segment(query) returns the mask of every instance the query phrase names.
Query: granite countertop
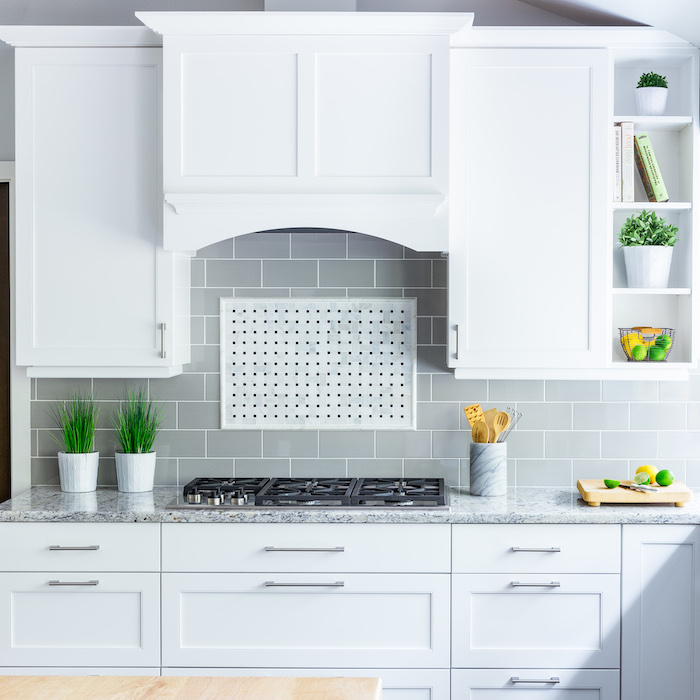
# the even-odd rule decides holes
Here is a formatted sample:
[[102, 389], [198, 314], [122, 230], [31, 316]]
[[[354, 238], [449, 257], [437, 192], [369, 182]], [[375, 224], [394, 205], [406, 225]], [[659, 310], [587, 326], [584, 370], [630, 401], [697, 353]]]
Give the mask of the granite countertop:
[[450, 510], [350, 509], [333, 509], [311, 508], [303, 509], [169, 510], [167, 505], [175, 499], [179, 489], [175, 487], [157, 487], [151, 492], [137, 494], [119, 493], [115, 487], [99, 487], [96, 492], [79, 494], [61, 492], [59, 486], [37, 486], [0, 505], [0, 522], [120, 522], [285, 523], [323, 522], [330, 523], [612, 523], [651, 523], [700, 524], [700, 489], [693, 489], [693, 500], [685, 507], [650, 505], [606, 505], [591, 507], [585, 504], [576, 489], [526, 487], [510, 488], [507, 496], [487, 498], [470, 495], [467, 489], [450, 489]]

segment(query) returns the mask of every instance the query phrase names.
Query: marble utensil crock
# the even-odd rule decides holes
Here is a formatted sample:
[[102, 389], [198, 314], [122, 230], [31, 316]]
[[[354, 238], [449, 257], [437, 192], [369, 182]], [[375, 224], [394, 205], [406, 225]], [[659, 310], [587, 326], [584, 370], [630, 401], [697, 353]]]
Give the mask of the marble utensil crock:
[[470, 443], [470, 494], [480, 496], [502, 496], [507, 494], [507, 443]]

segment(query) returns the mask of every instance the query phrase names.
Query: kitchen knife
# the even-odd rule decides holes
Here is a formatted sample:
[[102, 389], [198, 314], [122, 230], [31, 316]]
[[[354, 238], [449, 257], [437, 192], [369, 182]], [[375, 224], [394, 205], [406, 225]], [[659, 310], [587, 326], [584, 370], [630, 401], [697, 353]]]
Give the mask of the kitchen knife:
[[644, 485], [630, 484], [626, 484], [620, 483], [619, 485], [620, 487], [641, 492], [658, 492], [659, 488]]

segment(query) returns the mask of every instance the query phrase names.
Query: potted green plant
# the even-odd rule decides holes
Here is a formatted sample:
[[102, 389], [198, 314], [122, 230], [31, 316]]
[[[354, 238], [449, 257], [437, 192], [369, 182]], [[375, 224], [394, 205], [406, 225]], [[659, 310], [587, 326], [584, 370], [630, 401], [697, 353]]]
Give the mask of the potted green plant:
[[76, 392], [68, 400], [56, 402], [52, 410], [52, 415], [60, 431], [60, 436], [51, 435], [55, 442], [65, 449], [58, 452], [58, 463], [61, 489], [66, 492], [88, 492], [96, 490], [99, 458], [99, 452], [94, 450], [94, 438], [99, 411], [97, 403], [90, 397]]
[[667, 78], [654, 72], [648, 72], [642, 74], [639, 79], [635, 93], [638, 114], [644, 116], [659, 116], [664, 114], [668, 92]]
[[652, 211], [643, 210], [627, 218], [619, 233], [619, 243], [623, 250], [628, 287], [637, 288], [663, 288], [668, 286], [673, 247], [677, 240], [676, 236], [678, 229]]
[[159, 408], [148, 398], [145, 390], [141, 388], [136, 391], [127, 391], [127, 398], [121, 402], [114, 420], [114, 427], [121, 451], [115, 451], [115, 456], [118, 490], [124, 492], [144, 492], [153, 490], [156, 459], [156, 453], [152, 448], [162, 421], [163, 407]]

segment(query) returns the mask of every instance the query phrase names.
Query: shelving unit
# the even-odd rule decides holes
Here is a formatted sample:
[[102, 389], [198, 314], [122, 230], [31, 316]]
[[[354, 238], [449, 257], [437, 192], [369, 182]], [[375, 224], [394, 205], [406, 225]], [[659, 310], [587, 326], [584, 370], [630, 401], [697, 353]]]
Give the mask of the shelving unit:
[[[697, 329], [694, 324], [694, 296], [699, 293], [697, 247], [694, 243], [697, 226], [693, 208], [698, 201], [698, 165], [696, 156], [698, 145], [698, 52], [692, 48], [640, 47], [611, 50], [611, 70], [613, 85], [612, 124], [625, 121], [634, 123], [634, 133], [647, 132], [651, 139], [670, 198], [666, 203], [647, 202], [640, 176], [635, 172], [635, 202], [610, 202], [609, 209], [611, 262], [609, 319], [610, 339], [608, 365], [638, 379], [662, 371], [671, 377], [679, 372], [684, 373], [694, 365], [699, 353]], [[622, 251], [618, 242], [619, 231], [627, 218], [642, 210], [653, 211], [680, 230], [674, 250], [669, 287], [664, 289], [648, 289], [628, 288]], [[676, 329], [676, 340], [666, 362], [629, 362], [621, 347], [618, 328], [635, 326], [670, 327]], [[636, 115], [635, 92], [638, 76], [647, 71], [658, 72], [668, 78], [669, 93], [665, 116], [656, 117]], [[612, 155], [612, 128], [609, 148]], [[609, 194], [612, 201], [612, 180]]]

